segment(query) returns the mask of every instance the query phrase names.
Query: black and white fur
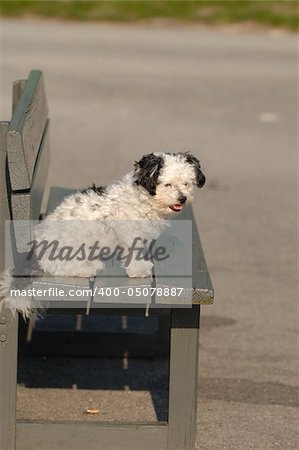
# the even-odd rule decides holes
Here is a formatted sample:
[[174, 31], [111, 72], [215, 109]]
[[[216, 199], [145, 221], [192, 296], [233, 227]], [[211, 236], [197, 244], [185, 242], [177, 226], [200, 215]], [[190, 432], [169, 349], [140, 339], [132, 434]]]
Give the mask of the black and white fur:
[[[38, 225], [35, 230], [35, 239], [51, 241], [57, 239], [62, 247], [66, 245], [76, 247], [79, 242], [84, 242], [88, 245], [98, 241], [103, 245], [113, 247], [119, 245], [127, 249], [136, 235], [144, 239], [150, 240], [157, 237], [166, 225], [166, 220], [170, 215], [179, 213], [193, 198], [194, 187], [203, 187], [206, 178], [202, 172], [199, 160], [189, 153], [152, 153], [143, 156], [139, 161], [135, 162], [134, 170], [118, 180], [105, 187], [98, 188], [94, 185], [90, 188], [73, 194], [63, 200], [61, 204]], [[69, 264], [59, 260], [54, 260], [44, 257], [39, 263], [41, 269], [46, 273], [56, 276], [73, 276], [88, 277], [95, 276], [97, 272], [104, 269], [104, 261], [80, 261], [74, 260]], [[146, 277], [151, 275], [152, 269], [152, 261], [137, 261], [133, 260], [125, 269], [129, 277]], [[7, 292], [7, 283], [0, 282], [0, 295], [5, 296]], [[65, 221], [71, 221], [71, 232]], [[107, 224], [109, 229], [107, 233]]]

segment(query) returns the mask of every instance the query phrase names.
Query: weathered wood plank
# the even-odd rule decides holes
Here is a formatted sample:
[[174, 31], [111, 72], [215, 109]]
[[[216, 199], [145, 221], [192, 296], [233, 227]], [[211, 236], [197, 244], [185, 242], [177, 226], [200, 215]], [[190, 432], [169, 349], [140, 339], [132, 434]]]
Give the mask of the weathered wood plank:
[[51, 422], [47, 423], [17, 422], [17, 450], [54, 450], [58, 449], [87, 450], [154, 450], [167, 450], [167, 425], [163, 424], [144, 424], [140, 423], [128, 424], [108, 424], [79, 422], [75, 423]]
[[49, 121], [48, 119], [37, 156], [33, 177], [31, 189], [26, 192], [12, 192], [12, 200], [13, 220], [38, 220], [40, 213], [47, 173], [49, 168], [50, 160], [49, 131]]
[[[10, 310], [2, 308], [0, 312], [0, 450], [15, 450], [15, 432], [16, 410], [16, 385], [17, 363], [17, 348], [18, 316], [13, 317]], [[6, 184], [5, 180], [6, 152], [6, 138], [9, 122], [1, 122], [0, 125], [0, 216], [0, 274], [5, 268], [5, 220], [9, 219], [9, 213]]]
[[170, 346], [170, 363], [169, 386], [169, 412], [168, 421], [169, 425], [168, 436], [168, 450], [195, 450], [197, 404], [198, 366], [199, 328], [199, 308], [201, 307], [196, 305], [191, 308], [172, 309], [172, 316]]
[[[191, 207], [187, 207], [180, 215], [173, 220], [179, 221], [192, 221], [192, 267], [190, 271], [193, 275], [188, 278], [188, 273], [183, 274], [179, 274], [179, 267], [173, 267], [173, 261], [168, 264], [168, 260], [161, 262], [163, 263], [155, 262], [155, 268], [156, 286], [163, 289], [167, 287], [181, 288], [183, 289], [179, 297], [175, 299], [171, 296], [164, 296], [156, 301], [162, 304], [175, 304], [179, 305], [188, 304], [212, 304], [214, 296], [213, 288], [201, 244], [197, 227]], [[178, 248], [182, 261], [191, 261], [191, 253], [189, 247], [186, 245]]]
[[50, 124], [49, 120], [47, 120], [43, 136], [37, 158], [35, 166], [30, 194], [30, 207], [31, 211], [30, 216], [32, 220], [38, 220], [40, 215], [42, 202], [43, 201], [44, 191], [50, 164], [50, 160], [51, 156], [50, 151]]
[[192, 269], [193, 289], [194, 287], [193, 296], [193, 304], [213, 304], [214, 300], [214, 290], [213, 286], [207, 266], [198, 230], [195, 219], [193, 217], [193, 237], [192, 258], [193, 262]]
[[[35, 166], [31, 189], [27, 191], [16, 192], [12, 192], [11, 198], [12, 212], [14, 221], [21, 221], [38, 220], [40, 215], [40, 211], [43, 198], [45, 184], [50, 162], [49, 131], [49, 120], [47, 122], [37, 157]], [[31, 228], [30, 224], [25, 222], [19, 223], [15, 222], [14, 227], [17, 251], [22, 252], [28, 251], [28, 247], [27, 243], [31, 240]]]
[[[5, 234], [5, 220], [10, 220], [8, 201], [8, 195], [6, 181], [6, 162], [7, 140], [7, 135], [9, 124], [9, 122], [4, 122], [0, 122], [0, 205], [1, 209], [0, 220], [0, 239], [4, 244]], [[1, 260], [3, 264], [4, 264], [4, 260]]]
[[42, 72], [37, 70], [31, 71], [27, 81], [22, 95], [17, 105], [11, 120], [8, 132], [8, 147], [7, 147], [9, 171], [11, 184], [13, 190], [20, 190], [29, 189], [32, 181], [36, 156], [39, 148], [47, 118], [48, 111], [46, 97]]
[[151, 303], [151, 297], [152, 277], [140, 278], [129, 278], [124, 270], [121, 266], [119, 261], [115, 258], [105, 262], [105, 271], [96, 277], [94, 287], [95, 288], [92, 308], [105, 307], [109, 305], [116, 307], [134, 307], [138, 306], [143, 307], [146, 305]]
[[14, 113], [24, 90], [26, 84], [26, 80], [18, 80], [13, 83], [13, 96], [12, 109], [12, 113]]

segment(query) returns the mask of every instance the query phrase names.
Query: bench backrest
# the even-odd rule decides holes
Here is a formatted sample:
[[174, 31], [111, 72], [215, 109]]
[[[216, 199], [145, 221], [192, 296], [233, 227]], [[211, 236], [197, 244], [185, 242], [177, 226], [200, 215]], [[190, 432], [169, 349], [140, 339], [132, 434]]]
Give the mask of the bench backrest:
[[[40, 211], [50, 159], [49, 144], [49, 128], [48, 109], [42, 72], [37, 70], [31, 71], [27, 80], [20, 80], [14, 83], [13, 90], [13, 114], [10, 122], [0, 122], [1, 160], [1, 177], [2, 181], [1, 192], [7, 198], [9, 209], [8, 218], [15, 220], [39, 220]], [[25, 252], [29, 248], [26, 244], [30, 238], [30, 226], [26, 232], [24, 226], [18, 227], [16, 223], [14, 230], [16, 248], [19, 253]]]

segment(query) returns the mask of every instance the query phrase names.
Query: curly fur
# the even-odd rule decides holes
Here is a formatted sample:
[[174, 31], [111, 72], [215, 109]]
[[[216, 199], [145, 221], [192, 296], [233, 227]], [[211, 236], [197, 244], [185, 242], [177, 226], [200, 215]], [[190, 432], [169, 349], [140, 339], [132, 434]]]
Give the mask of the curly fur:
[[[127, 249], [136, 235], [146, 239], [153, 239], [159, 236], [166, 224], [166, 220], [170, 215], [179, 213], [193, 198], [194, 186], [202, 187], [205, 181], [205, 177], [202, 172], [199, 160], [189, 153], [151, 153], [142, 157], [134, 166], [134, 170], [119, 180], [114, 182], [107, 186], [98, 188], [94, 185], [83, 191], [75, 193], [64, 199], [60, 205], [40, 223], [35, 227], [35, 236], [39, 241], [44, 240], [51, 241], [56, 238], [61, 246], [67, 245], [76, 247], [78, 241], [92, 243], [98, 240], [106, 246], [113, 246], [120, 245]], [[40, 268], [46, 273], [53, 275], [91, 277], [104, 268], [103, 260], [83, 261], [74, 260], [67, 267], [63, 261], [51, 260], [47, 257], [39, 261]], [[129, 277], [146, 277], [151, 275], [152, 269], [152, 262], [144, 261], [133, 261], [125, 269]], [[27, 317], [31, 314], [30, 299], [22, 299], [16, 298], [10, 300], [13, 307]], [[6, 298], [11, 282], [11, 275], [6, 274], [0, 283], [0, 295]], [[65, 225], [65, 221], [72, 221], [72, 233]], [[138, 221], [128, 229], [127, 222]], [[109, 223], [109, 234], [105, 227]]]

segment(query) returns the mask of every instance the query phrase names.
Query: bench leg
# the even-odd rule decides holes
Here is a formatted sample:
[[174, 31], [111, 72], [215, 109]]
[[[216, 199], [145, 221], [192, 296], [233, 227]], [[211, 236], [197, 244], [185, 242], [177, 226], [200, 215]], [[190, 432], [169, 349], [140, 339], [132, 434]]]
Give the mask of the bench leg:
[[173, 309], [171, 320], [170, 353], [169, 390], [168, 445], [168, 450], [195, 450], [196, 426], [198, 374], [199, 323], [200, 311], [200, 305], [189, 308]]
[[16, 398], [17, 376], [17, 360], [18, 338], [18, 316], [13, 317], [11, 311], [3, 308], [0, 312], [0, 450], [15, 450], [16, 446]]

